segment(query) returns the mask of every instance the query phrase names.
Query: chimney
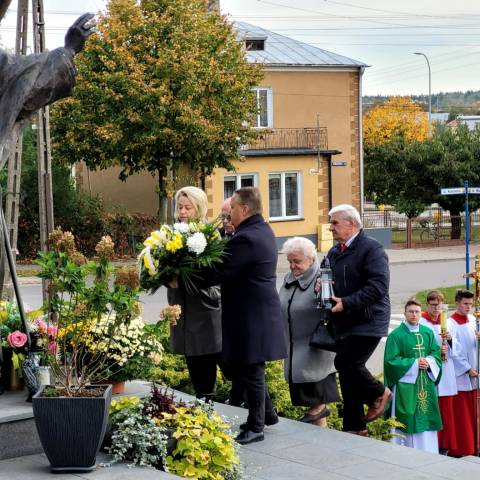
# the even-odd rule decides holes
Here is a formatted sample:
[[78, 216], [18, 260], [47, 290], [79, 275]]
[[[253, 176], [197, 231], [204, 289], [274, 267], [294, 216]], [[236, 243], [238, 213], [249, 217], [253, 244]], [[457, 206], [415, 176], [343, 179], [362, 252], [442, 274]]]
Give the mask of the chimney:
[[220, 0], [208, 0], [208, 12], [210, 13], [215, 12], [219, 14], [220, 14]]

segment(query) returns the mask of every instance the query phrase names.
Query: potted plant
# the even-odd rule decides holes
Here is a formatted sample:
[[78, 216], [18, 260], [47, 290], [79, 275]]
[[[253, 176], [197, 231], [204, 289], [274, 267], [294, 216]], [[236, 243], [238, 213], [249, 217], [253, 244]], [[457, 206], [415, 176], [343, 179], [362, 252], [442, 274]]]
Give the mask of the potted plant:
[[[128, 283], [121, 275], [112, 283], [113, 268], [109, 260], [113, 254], [114, 245], [109, 237], [103, 237], [96, 247], [97, 256], [94, 261], [88, 261], [76, 250], [74, 236], [57, 228], [49, 237], [49, 251], [41, 254], [38, 262], [41, 267], [39, 276], [48, 282], [49, 295], [44, 307], [47, 330], [43, 344], [44, 354], [54, 373], [55, 385], [41, 388], [33, 398], [34, 417], [41, 442], [53, 471], [88, 471], [94, 468], [96, 456], [104, 436], [111, 397], [111, 385], [97, 384], [114, 371], [120, 371], [130, 357], [145, 349], [144, 326], [138, 302], [140, 291], [137, 284]], [[151, 348], [161, 347], [152, 340]]]
[[112, 433], [110, 450], [115, 460], [127, 461], [137, 465], [148, 465], [181, 476], [200, 479], [235, 479], [241, 476], [240, 462], [237, 453], [237, 445], [234, 440], [227, 421], [214, 412], [213, 405], [200, 402], [187, 404], [175, 400], [173, 393], [160, 389], [153, 383], [151, 395], [142, 400], [136, 397], [125, 398], [112, 402], [111, 415]]

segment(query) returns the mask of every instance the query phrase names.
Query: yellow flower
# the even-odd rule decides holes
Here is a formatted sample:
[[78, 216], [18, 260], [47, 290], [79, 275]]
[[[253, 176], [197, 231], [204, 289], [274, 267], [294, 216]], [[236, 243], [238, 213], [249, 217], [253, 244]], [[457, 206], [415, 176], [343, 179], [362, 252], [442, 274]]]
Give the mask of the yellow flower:
[[166, 244], [165, 248], [168, 252], [175, 253], [175, 252], [183, 247], [183, 238], [181, 234], [180, 233], [176, 233], [172, 240], [168, 241]]

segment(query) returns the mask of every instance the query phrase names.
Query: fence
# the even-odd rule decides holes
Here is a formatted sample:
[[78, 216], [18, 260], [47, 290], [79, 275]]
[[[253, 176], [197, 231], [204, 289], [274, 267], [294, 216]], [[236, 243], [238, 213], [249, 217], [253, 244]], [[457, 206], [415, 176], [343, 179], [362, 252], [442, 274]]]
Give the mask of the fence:
[[[365, 210], [363, 217], [364, 227], [377, 228], [392, 228], [392, 246], [398, 248], [412, 248], [453, 245], [465, 242], [465, 215], [453, 216], [440, 208], [432, 208], [424, 212], [420, 216], [410, 219], [392, 209], [387, 208], [383, 210]], [[470, 230], [469, 241], [480, 240], [480, 211], [469, 214]]]

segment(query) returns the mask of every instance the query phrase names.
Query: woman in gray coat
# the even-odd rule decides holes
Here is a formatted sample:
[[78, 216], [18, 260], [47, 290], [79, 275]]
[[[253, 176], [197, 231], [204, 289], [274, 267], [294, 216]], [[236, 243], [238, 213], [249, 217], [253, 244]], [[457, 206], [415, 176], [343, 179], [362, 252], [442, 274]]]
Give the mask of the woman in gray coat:
[[[181, 316], [176, 325], [170, 327], [170, 344], [172, 353], [185, 355], [188, 371], [197, 397], [211, 400], [213, 396], [217, 372], [217, 365], [220, 360], [222, 345], [220, 292], [219, 286], [214, 286], [193, 292], [189, 292], [181, 283], [177, 288], [167, 288], [167, 297], [169, 305], [181, 305]], [[207, 197], [204, 191], [194, 186], [188, 186], [180, 189], [175, 195], [176, 215], [178, 221], [185, 222], [192, 220], [205, 220], [207, 211]]]
[[316, 247], [310, 240], [302, 237], [293, 237], [284, 243], [282, 250], [286, 255], [291, 271], [286, 275], [279, 293], [288, 343], [288, 357], [285, 361], [285, 376], [289, 384], [292, 404], [298, 406], [307, 406], [308, 410], [300, 420], [323, 427], [327, 427], [326, 418], [330, 413], [326, 404], [340, 400], [335, 374], [334, 359], [334, 353], [313, 348], [309, 346], [309, 339], [319, 320], [319, 316], [316, 306], [315, 282], [318, 272], [318, 265]]

